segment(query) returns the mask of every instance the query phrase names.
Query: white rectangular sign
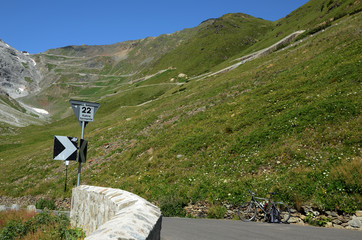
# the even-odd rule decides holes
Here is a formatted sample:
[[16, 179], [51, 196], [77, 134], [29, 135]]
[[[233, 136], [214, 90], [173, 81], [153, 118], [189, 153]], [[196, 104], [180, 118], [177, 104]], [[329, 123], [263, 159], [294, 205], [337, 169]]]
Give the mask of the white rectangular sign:
[[89, 122], [93, 122], [94, 116], [94, 107], [90, 106], [79, 106], [79, 121]]

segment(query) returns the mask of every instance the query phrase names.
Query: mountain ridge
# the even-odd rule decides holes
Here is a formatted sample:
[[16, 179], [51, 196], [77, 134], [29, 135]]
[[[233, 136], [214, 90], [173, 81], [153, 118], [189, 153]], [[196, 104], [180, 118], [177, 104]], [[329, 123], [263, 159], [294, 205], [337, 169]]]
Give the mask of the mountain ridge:
[[[27, 97], [23, 99], [40, 108], [43, 108], [50, 112], [56, 120], [64, 114], [63, 99], [76, 95], [84, 98], [90, 101], [95, 101], [105, 95], [109, 95], [114, 94], [115, 90], [119, 86], [128, 82], [134, 82], [152, 75], [165, 69], [175, 69], [171, 61], [168, 61], [166, 66], [154, 68], [154, 66], [160, 58], [177, 48], [184, 49], [185, 44], [198, 36], [205, 33], [209, 35], [210, 30], [207, 29], [214, 24], [217, 20], [209, 20], [203, 22], [194, 28], [187, 28], [171, 34], [163, 34], [157, 37], [149, 37], [144, 39], [128, 41], [111, 45], [81, 46], [69, 46], [55, 49], [51, 49], [43, 53], [32, 55], [45, 80], [42, 83], [42, 91], [36, 95]], [[236, 19], [248, 19], [238, 24], [246, 26], [246, 30], [242, 31], [246, 38], [250, 35], [256, 34], [260, 30], [247, 27], [250, 22], [255, 25], [267, 22], [244, 14], [239, 13], [237, 14], [226, 14], [220, 18], [232, 19], [227, 21], [221, 20], [228, 24]], [[177, 72], [181, 73], [184, 70], [179, 66]], [[61, 99], [54, 100], [54, 93], [57, 97], [62, 96]], [[207, 52], [216, 52], [218, 49], [212, 49]], [[241, 33], [234, 32], [228, 35], [236, 35]], [[237, 51], [238, 47], [233, 50], [231, 51]], [[215, 35], [212, 29], [211, 34]]]

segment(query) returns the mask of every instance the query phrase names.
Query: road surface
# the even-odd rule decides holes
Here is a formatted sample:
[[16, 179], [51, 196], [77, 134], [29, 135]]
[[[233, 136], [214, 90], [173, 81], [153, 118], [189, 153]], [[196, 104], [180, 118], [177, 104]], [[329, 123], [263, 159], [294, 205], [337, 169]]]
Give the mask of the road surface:
[[362, 240], [362, 231], [354, 230], [348, 230], [307, 226], [303, 226], [291, 224], [277, 224], [267, 223], [247, 222], [227, 220], [196, 219], [184, 218], [172, 218], [164, 217], [162, 221], [161, 240], [234, 240], [241, 240], [245, 239], [260, 240], [324, 240]]

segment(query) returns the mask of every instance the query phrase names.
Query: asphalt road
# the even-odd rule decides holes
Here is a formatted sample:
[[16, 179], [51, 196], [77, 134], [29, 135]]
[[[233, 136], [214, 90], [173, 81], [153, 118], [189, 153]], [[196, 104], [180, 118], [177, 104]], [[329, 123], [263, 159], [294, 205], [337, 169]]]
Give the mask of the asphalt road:
[[308, 226], [303, 226], [291, 224], [275, 224], [267, 223], [247, 222], [227, 220], [195, 219], [185, 218], [173, 218], [163, 217], [162, 221], [161, 240], [230, 240], [240, 240], [244, 239], [261, 240], [316, 240], [362, 240], [362, 231], [327, 228], [323, 228]]

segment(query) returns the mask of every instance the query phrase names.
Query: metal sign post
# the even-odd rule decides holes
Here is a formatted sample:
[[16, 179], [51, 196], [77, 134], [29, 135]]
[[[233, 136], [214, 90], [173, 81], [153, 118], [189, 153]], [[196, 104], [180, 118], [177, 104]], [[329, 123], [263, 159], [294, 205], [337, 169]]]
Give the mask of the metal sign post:
[[[78, 165], [79, 163], [78, 167], [78, 171], [77, 186], [81, 185], [80, 184], [81, 168], [81, 162], [79, 158], [78, 161]], [[82, 121], [82, 128], [81, 139], [84, 139], [84, 135], [85, 121]]]
[[[70, 103], [77, 118], [82, 128], [81, 138], [80, 142], [86, 144], [79, 147], [83, 150], [81, 151], [83, 152], [79, 151], [78, 162], [79, 163], [78, 167], [78, 171], [77, 186], [81, 185], [80, 184], [81, 166], [81, 161], [85, 162], [85, 158], [86, 154], [84, 151], [86, 151], [86, 147], [87, 141], [84, 140], [84, 130], [88, 122], [93, 122], [95, 113], [98, 109], [100, 105], [99, 103], [90, 102], [86, 102], [77, 100], [70, 100]], [[82, 156], [82, 160], [81, 158], [80, 156]]]
[[69, 162], [70, 161], [65, 161], [66, 169], [65, 184], [64, 192], [66, 192], [67, 186], [67, 173]]

